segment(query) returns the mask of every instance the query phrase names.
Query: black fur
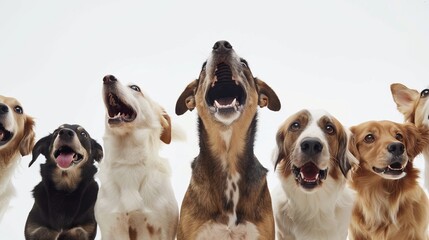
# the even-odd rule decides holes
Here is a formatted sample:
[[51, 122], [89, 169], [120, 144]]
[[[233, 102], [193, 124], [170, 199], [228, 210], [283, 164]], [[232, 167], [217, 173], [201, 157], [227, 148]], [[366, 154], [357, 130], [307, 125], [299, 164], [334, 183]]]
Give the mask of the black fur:
[[[94, 161], [100, 161], [103, 156], [103, 151], [101, 145], [94, 140], [89, 135], [83, 128], [78, 125], [63, 125], [51, 134], [39, 140], [33, 149], [33, 158], [30, 166], [41, 153], [47, 158], [45, 163], [40, 165], [41, 169], [40, 171], [42, 179], [40, 183], [33, 189], [34, 204], [28, 216], [25, 227], [25, 239], [42, 239], [46, 240], [55, 239], [94, 239], [96, 235], [97, 224], [94, 215], [94, 206], [96, 201], [98, 190], [98, 185], [93, 178], [98, 169], [94, 165]], [[81, 178], [76, 178], [76, 182], [70, 187], [59, 188], [53, 177], [54, 172], [58, 167], [55, 160], [51, 156], [54, 141], [58, 135], [61, 129], [71, 129], [78, 138], [80, 143], [88, 154], [88, 159], [78, 166], [74, 166]], [[61, 172], [63, 178], [67, 175], [67, 170]]]

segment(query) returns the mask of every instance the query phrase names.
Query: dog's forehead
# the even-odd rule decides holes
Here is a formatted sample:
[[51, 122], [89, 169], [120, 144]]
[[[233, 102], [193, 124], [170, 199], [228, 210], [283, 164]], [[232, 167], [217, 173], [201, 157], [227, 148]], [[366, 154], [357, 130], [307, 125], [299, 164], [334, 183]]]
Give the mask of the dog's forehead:
[[16, 99], [12, 97], [8, 97], [0, 95], [0, 103], [2, 103], [8, 105], [10, 107], [14, 107], [20, 105], [21, 105], [19, 101]]
[[75, 131], [85, 131], [85, 129], [81, 126], [77, 124], [62, 124], [62, 125], [57, 128], [60, 129], [65, 129], [63, 128], [71, 129]]

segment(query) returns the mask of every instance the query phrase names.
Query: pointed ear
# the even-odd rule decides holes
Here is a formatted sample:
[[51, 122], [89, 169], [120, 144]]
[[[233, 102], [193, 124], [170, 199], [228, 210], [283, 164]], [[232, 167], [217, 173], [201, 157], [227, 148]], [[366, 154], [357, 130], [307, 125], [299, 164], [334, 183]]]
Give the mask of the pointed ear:
[[279, 99], [274, 91], [263, 81], [255, 77], [255, 81], [258, 88], [259, 99], [259, 103], [258, 103], [261, 108], [267, 106], [270, 110], [275, 111], [279, 111], [281, 107], [281, 104]]
[[175, 111], [177, 115], [181, 115], [185, 113], [187, 110], [192, 111], [196, 106], [195, 100], [195, 96], [197, 89], [199, 81], [200, 80], [196, 79], [189, 84], [181, 94], [176, 103]]
[[32, 151], [32, 159], [30, 163], [29, 162], [29, 167], [35, 162], [40, 154], [47, 156], [49, 155], [49, 146], [51, 141], [52, 135], [53, 134], [47, 135], [49, 136], [44, 137], [38, 141], [36, 143]]
[[353, 166], [358, 165], [358, 161], [355, 157], [351, 152], [350, 150], [350, 146], [352, 143], [352, 134], [348, 129], [344, 129], [339, 137], [339, 149], [338, 154], [336, 157], [337, 160], [341, 171], [346, 178], [349, 171], [352, 167]]
[[161, 134], [160, 138], [164, 143], [169, 144], [171, 141], [171, 120], [168, 114], [163, 110], [163, 111], [161, 115], [161, 124], [163, 128], [162, 134]]
[[[398, 111], [402, 113], [405, 117], [406, 120], [410, 119], [413, 112], [415, 102], [419, 97], [419, 92], [413, 89], [410, 89], [403, 85], [399, 83], [395, 83], [390, 85], [392, 96], [397, 106]], [[414, 122], [413, 118], [411, 122]]]
[[277, 147], [274, 154], [273, 158], [275, 161], [274, 169], [275, 171], [277, 166], [286, 156], [284, 148], [284, 134], [282, 130], [282, 128], [280, 128], [277, 133], [276, 135], [276, 139]]
[[95, 161], [100, 162], [102, 159], [104, 154], [103, 153], [103, 149], [101, 145], [93, 139], [91, 139], [91, 149], [92, 155]]
[[19, 148], [21, 155], [24, 156], [30, 154], [33, 147], [34, 147], [35, 139], [34, 125], [35, 125], [33, 118], [32, 118], [29, 116], [27, 116], [24, 126], [24, 134], [23, 138], [20, 143]]

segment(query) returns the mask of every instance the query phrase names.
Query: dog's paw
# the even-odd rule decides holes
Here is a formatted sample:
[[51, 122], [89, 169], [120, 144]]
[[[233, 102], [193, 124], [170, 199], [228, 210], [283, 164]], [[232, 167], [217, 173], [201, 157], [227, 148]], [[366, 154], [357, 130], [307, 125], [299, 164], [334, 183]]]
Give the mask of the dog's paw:
[[61, 232], [57, 239], [58, 240], [88, 240], [88, 233], [83, 229], [79, 227], [78, 228], [74, 228], [67, 231], [65, 231]]

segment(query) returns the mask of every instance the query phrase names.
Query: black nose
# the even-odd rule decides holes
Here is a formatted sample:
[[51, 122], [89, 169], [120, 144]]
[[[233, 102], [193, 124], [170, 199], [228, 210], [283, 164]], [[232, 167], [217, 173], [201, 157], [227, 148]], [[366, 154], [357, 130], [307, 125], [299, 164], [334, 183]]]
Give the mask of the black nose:
[[404, 152], [405, 147], [404, 146], [402, 143], [392, 143], [387, 146], [388, 153], [389, 152], [395, 156], [399, 156], [403, 154]]
[[1, 115], [5, 114], [9, 112], [9, 109], [7, 105], [3, 104], [0, 103], [0, 115]]
[[74, 131], [70, 129], [64, 128], [65, 129], [61, 129], [58, 133], [59, 137], [63, 140], [71, 140], [74, 136]]
[[322, 151], [323, 147], [323, 146], [320, 141], [316, 139], [311, 138], [303, 141], [302, 141], [300, 146], [303, 153], [307, 154], [305, 155], [313, 156], [320, 153]]
[[107, 84], [112, 83], [117, 81], [116, 77], [112, 75], [106, 75], [103, 79], [104, 84]]
[[219, 41], [215, 43], [213, 47], [213, 51], [221, 53], [222, 52], [226, 52], [232, 50], [232, 45], [227, 41]]

